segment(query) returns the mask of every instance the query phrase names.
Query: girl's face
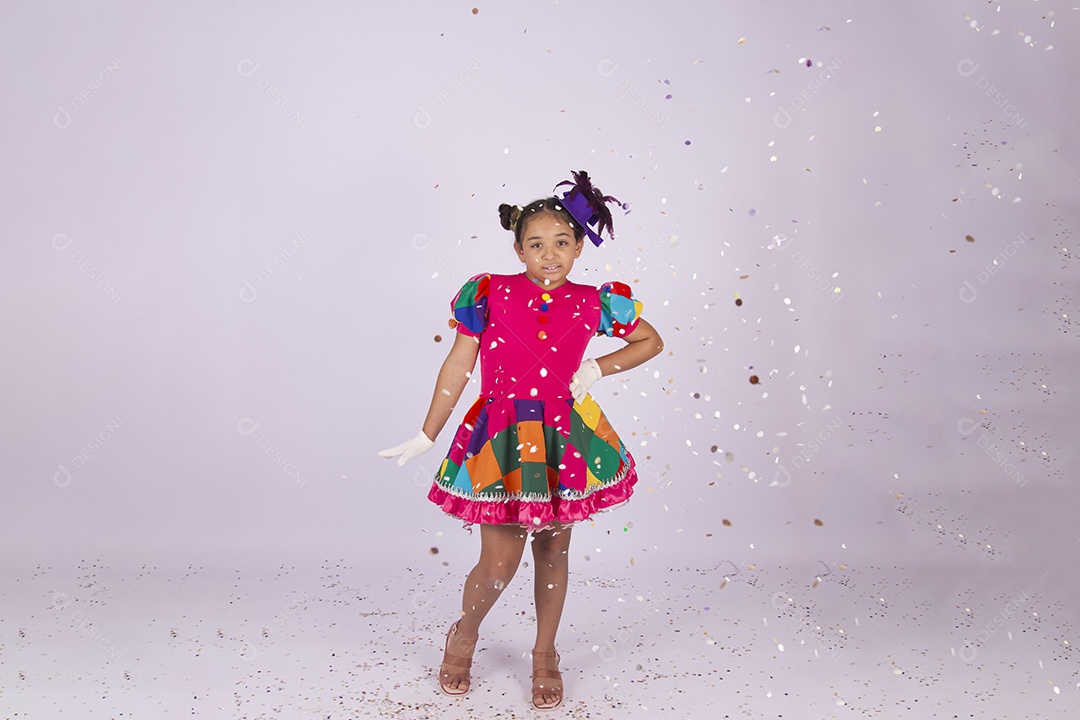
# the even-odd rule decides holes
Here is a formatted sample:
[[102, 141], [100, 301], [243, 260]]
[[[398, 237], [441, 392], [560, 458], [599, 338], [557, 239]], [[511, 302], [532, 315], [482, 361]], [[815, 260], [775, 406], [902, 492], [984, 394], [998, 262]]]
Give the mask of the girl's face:
[[583, 240], [575, 240], [572, 228], [557, 214], [546, 212], [529, 218], [523, 232], [521, 245], [514, 246], [520, 260], [525, 263], [527, 277], [542, 286], [552, 290], [566, 281], [575, 259], [579, 257], [583, 247]]

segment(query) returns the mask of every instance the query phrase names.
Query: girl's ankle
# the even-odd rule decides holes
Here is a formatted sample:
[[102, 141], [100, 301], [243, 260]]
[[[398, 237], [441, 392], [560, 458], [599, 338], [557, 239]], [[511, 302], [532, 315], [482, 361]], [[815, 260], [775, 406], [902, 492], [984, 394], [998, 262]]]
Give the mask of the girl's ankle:
[[468, 635], [462, 632], [460, 628], [455, 624], [452, 629], [451, 637], [463, 642], [474, 644], [478, 641], [478, 634]]

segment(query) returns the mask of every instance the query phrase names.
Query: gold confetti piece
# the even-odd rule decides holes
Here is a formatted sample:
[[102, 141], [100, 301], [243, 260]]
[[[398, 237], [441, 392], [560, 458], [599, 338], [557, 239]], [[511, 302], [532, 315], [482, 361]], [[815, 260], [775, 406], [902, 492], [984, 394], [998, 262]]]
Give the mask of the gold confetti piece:
[[823, 526], [823, 522], [819, 519], [815, 519], [813, 523], [817, 526]]
[[440, 335], [435, 335], [434, 337], [434, 341], [437, 342], [441, 342], [442, 340], [442, 336]]
[[725, 518], [725, 519], [721, 520], [723, 525], [728, 527], [732, 526], [732, 524], [730, 520]]
[[745, 37], [743, 37], [739, 39], [737, 44], [745, 44], [747, 40]]
[[975, 242], [975, 238], [971, 235], [966, 235], [966, 238], [967, 242], [973, 243]]

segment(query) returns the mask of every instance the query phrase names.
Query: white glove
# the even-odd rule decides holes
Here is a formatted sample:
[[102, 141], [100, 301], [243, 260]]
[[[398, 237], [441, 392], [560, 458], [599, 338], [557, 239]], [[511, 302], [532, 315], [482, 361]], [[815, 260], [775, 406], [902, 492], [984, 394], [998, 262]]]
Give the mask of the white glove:
[[602, 372], [597, 362], [594, 359], [590, 358], [582, 361], [581, 365], [572, 378], [569, 388], [576, 403], [580, 403], [586, 396], [590, 388], [596, 380], [602, 377]]
[[379, 451], [378, 456], [385, 458], [390, 458], [401, 455], [396, 464], [403, 466], [407, 461], [427, 452], [434, 446], [434, 442], [427, 437], [421, 430], [418, 435], [401, 444], [394, 447]]

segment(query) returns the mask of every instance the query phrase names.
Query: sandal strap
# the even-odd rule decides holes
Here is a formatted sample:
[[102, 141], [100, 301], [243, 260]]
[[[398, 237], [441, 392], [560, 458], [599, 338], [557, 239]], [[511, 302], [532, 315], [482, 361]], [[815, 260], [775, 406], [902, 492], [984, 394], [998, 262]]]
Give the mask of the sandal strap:
[[444, 660], [442, 664], [452, 666], [470, 668], [472, 663], [472, 658], [466, 658], [454, 655], [444, 651]]

